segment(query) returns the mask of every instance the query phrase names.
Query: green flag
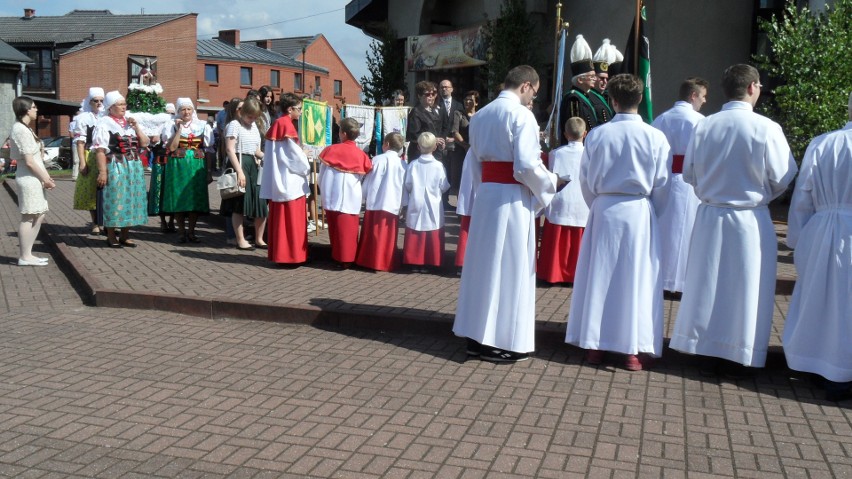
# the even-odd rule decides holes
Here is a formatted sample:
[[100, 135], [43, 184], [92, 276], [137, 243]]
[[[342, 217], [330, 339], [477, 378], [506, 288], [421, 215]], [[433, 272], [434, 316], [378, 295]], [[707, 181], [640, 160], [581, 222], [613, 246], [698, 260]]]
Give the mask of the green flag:
[[651, 75], [649, 47], [649, 42], [646, 32], [646, 10], [643, 4], [640, 9], [639, 30], [638, 64], [636, 61], [635, 42], [637, 37], [636, 32], [636, 23], [634, 22], [628, 39], [628, 43], [624, 53], [626, 57], [625, 61], [626, 67], [624, 71], [630, 73], [637, 75], [644, 83], [644, 87], [643, 98], [639, 106], [638, 112], [645, 122], [650, 124], [653, 120], [653, 113], [651, 89]]
[[303, 108], [300, 120], [299, 136], [301, 144], [305, 147], [312, 147], [320, 150], [326, 146], [326, 129], [328, 125], [327, 118], [328, 112], [327, 103], [304, 98], [302, 106]]

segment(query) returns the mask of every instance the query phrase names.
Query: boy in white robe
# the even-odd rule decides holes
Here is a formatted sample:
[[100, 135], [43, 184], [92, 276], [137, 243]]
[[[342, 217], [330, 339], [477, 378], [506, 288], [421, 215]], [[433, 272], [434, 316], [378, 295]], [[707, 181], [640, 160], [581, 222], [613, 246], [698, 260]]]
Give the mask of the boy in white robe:
[[405, 162], [399, 157], [405, 141], [400, 133], [393, 132], [386, 135], [382, 147], [384, 153], [372, 158], [373, 169], [366, 176], [362, 186], [366, 209], [360, 235], [358, 250], [355, 263], [359, 266], [380, 271], [390, 271], [396, 268], [399, 261], [397, 244], [398, 232], [398, 220], [402, 202], [403, 184], [406, 169]]
[[704, 375], [721, 374], [736, 378], [747, 374], [743, 366], [762, 367], [765, 363], [774, 308], [777, 262], [777, 240], [767, 204], [773, 199], [783, 193], [796, 174], [797, 168], [782, 130], [778, 124], [752, 111], [759, 97], [761, 86], [758, 70], [748, 65], [740, 64], [729, 67], [723, 75], [723, 90], [728, 101], [720, 112], [706, 118], [697, 125], [685, 155], [683, 177], [694, 189], [702, 203], [697, 211], [690, 247], [683, 296], [670, 343], [671, 348], [687, 353], [725, 359], [728, 363], [715, 360], [705, 361], [700, 371]]
[[586, 134], [585, 120], [578, 117], [572, 117], [565, 124], [563, 134], [568, 143], [550, 152], [549, 165], [551, 171], [561, 178], [569, 178], [573, 180], [561, 191], [556, 195], [551, 203], [545, 210], [545, 218], [537, 264], [537, 278], [548, 283], [573, 283], [583, 234], [588, 219], [589, 209], [583, 197], [579, 181], [580, 165], [583, 152], [583, 139]]
[[[709, 83], [703, 79], [695, 77], [686, 79], [680, 86], [679, 99], [673, 107], [656, 118], [652, 125], [664, 133], [671, 147], [670, 172], [668, 203], [663, 213], [658, 217], [661, 240], [661, 265], [664, 291], [678, 293], [683, 290], [689, 244], [696, 213], [700, 202], [693, 190], [692, 186], [684, 181], [682, 176], [684, 154], [696, 124], [705, 117], [698, 112], [705, 102]], [[679, 297], [679, 293], [672, 296]]]
[[852, 290], [852, 94], [850, 94], [848, 123], [841, 129], [815, 138], [806, 150], [788, 215], [787, 245], [795, 250], [795, 264], [798, 277], [786, 319], [783, 337], [783, 346], [788, 366], [792, 369], [817, 374], [826, 379], [826, 399], [834, 402], [852, 398], [852, 308], [850, 297]]
[[[406, 206], [406, 227], [403, 252], [403, 263], [408, 265], [437, 267], [441, 265], [444, 249], [444, 210], [442, 196], [450, 187], [444, 166], [432, 154], [438, 145], [433, 133], [425, 132], [417, 136], [420, 156], [408, 165], [404, 178], [402, 204]], [[426, 272], [426, 269], [415, 269], [415, 271]]]
[[662, 132], [644, 123], [638, 113], [644, 84], [636, 75], [620, 74], [609, 81], [608, 90], [616, 115], [611, 121], [592, 130], [587, 136], [581, 164], [580, 181], [583, 194], [590, 208], [589, 218], [583, 236], [567, 327], [566, 342], [587, 350], [586, 362], [592, 365], [601, 364], [605, 350], [626, 354], [624, 365], [629, 371], [639, 371], [649, 363], [643, 359], [661, 356], [663, 344], [663, 311], [662, 280], [659, 267], [659, 236], [656, 217], [665, 204], [667, 192], [669, 145]]

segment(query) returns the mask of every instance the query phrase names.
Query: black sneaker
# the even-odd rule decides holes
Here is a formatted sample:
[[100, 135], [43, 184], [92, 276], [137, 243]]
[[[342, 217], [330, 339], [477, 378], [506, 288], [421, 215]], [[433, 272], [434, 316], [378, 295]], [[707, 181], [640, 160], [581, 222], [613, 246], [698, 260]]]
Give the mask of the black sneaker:
[[494, 348], [488, 348], [490, 349], [484, 350], [480, 353], [480, 359], [491, 362], [498, 363], [513, 363], [528, 360], [530, 357], [528, 353], [520, 353]]
[[469, 338], [467, 338], [466, 354], [469, 356], [480, 356], [481, 352], [482, 345], [476, 341]]

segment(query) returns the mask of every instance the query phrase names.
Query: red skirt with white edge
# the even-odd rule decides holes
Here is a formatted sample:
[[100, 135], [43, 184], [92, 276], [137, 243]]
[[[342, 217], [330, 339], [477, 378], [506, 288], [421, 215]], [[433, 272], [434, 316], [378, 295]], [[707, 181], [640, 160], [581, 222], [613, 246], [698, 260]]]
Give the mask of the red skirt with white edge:
[[352, 263], [355, 261], [358, 245], [359, 214], [347, 214], [339, 212], [327, 210], [325, 213], [332, 253], [332, 259], [341, 263]]
[[455, 261], [455, 266], [459, 267], [463, 266], [464, 258], [470, 225], [471, 220], [471, 216], [467, 215], [461, 215], [461, 222]]
[[417, 231], [406, 227], [405, 232], [403, 254], [403, 264], [426, 266], [441, 266], [444, 249], [444, 228], [430, 231]]
[[545, 219], [537, 265], [537, 278], [550, 283], [573, 282], [581, 244], [584, 228], [580, 227], [554, 225]]
[[287, 202], [268, 202], [267, 232], [268, 258], [271, 262], [287, 264], [297, 264], [306, 262], [308, 245], [307, 232], [306, 198], [304, 196]]
[[397, 246], [398, 230], [398, 215], [382, 210], [367, 210], [364, 216], [355, 263], [359, 266], [380, 271], [391, 271], [399, 267], [400, 257]]

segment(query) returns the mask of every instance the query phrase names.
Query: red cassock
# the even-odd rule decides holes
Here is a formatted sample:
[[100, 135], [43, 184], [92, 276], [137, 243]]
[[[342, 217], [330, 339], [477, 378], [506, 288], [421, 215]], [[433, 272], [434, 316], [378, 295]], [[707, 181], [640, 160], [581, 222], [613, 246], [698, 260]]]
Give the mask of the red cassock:
[[307, 231], [306, 198], [303, 196], [294, 200], [286, 202], [268, 202], [269, 210], [267, 222], [268, 259], [273, 262], [278, 263], [296, 264], [306, 262], [308, 245]]
[[403, 253], [403, 264], [426, 266], [441, 266], [444, 249], [444, 228], [430, 231], [417, 231], [410, 228], [406, 228], [405, 233]]
[[555, 225], [545, 219], [541, 241], [541, 245], [538, 258], [536, 275], [538, 279], [551, 283], [570, 282], [574, 281], [576, 267], [584, 228], [580, 227]]
[[470, 226], [471, 216], [467, 215], [460, 215], [461, 221], [455, 260], [455, 266], [459, 267], [463, 266], [465, 250]]
[[351, 263], [355, 261], [358, 247], [359, 214], [348, 214], [327, 210], [325, 213], [332, 253], [333, 260], [342, 263]]
[[367, 210], [365, 213], [355, 263], [360, 266], [380, 271], [391, 271], [399, 267], [399, 251], [397, 247], [398, 227], [398, 215], [382, 210]]

